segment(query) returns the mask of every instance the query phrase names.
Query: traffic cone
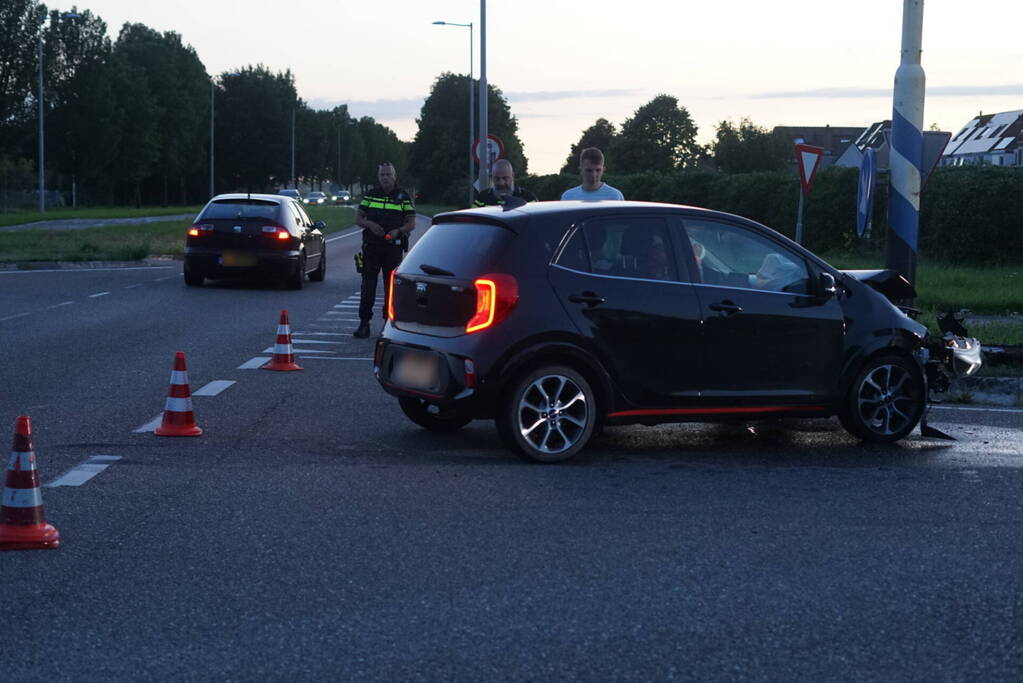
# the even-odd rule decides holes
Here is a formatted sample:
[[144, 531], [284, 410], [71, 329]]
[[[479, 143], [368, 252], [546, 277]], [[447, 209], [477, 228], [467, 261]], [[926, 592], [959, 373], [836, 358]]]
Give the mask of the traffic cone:
[[176, 352], [170, 379], [170, 384], [161, 426], [153, 432], [158, 436], [200, 436], [203, 430], [195, 424], [184, 352]]
[[36, 467], [36, 461], [32, 446], [30, 417], [20, 415], [17, 419], [12, 451], [6, 478], [2, 506], [0, 510], [0, 550], [57, 548], [60, 544], [59, 532], [51, 525], [46, 523]]
[[278, 371], [295, 371], [304, 369], [295, 363], [287, 310], [282, 310], [278, 327], [272, 358], [270, 362], [262, 366], [262, 369]]

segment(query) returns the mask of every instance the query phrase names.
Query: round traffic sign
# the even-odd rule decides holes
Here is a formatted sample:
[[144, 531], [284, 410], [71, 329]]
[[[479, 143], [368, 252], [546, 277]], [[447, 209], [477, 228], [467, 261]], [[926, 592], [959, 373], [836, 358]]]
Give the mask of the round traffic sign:
[[[487, 150], [490, 164], [499, 159], [503, 159], [505, 150], [502, 140], [495, 135], [488, 133], [487, 140]], [[476, 162], [478, 163], [482, 160], [479, 153], [480, 147], [480, 141], [478, 138], [473, 146], [472, 153]]]

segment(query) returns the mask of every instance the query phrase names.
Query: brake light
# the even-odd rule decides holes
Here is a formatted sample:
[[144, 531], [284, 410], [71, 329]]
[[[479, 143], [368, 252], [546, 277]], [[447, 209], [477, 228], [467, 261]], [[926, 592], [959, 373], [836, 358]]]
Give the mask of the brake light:
[[393, 299], [394, 300], [393, 286], [395, 271], [392, 270], [389, 277], [387, 288], [385, 294], [388, 303], [387, 310], [388, 319], [393, 322], [395, 319]]
[[194, 227], [193, 227], [188, 230], [188, 235], [192, 237], [196, 237], [199, 236], [200, 232], [198, 228]]
[[276, 226], [268, 225], [262, 227], [261, 231], [269, 237], [278, 239], [279, 240], [286, 240], [291, 237], [290, 233], [282, 226]]
[[206, 232], [213, 232], [214, 226], [210, 224], [194, 224], [188, 229], [187, 233], [189, 237], [198, 237], [201, 233]]
[[505, 274], [489, 274], [479, 277], [473, 282], [476, 289], [476, 312], [466, 325], [466, 333], [471, 333], [485, 329], [500, 322], [506, 318], [514, 308], [518, 299], [518, 292], [517, 281], [513, 276]]

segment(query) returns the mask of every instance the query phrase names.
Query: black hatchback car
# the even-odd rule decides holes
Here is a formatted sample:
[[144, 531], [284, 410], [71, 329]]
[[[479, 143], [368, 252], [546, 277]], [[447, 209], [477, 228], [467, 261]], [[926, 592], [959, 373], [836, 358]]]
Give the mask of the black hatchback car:
[[225, 194], [214, 197], [203, 209], [187, 232], [183, 270], [185, 283], [190, 286], [201, 286], [206, 278], [261, 277], [283, 280], [291, 289], [302, 289], [307, 274], [311, 281], [322, 281], [326, 274], [325, 239], [322, 230], [327, 226], [321, 221], [312, 222], [295, 198], [279, 195], [243, 194]]
[[766, 418], [838, 416], [846, 430], [867, 441], [888, 442], [903, 438], [919, 423], [927, 407], [929, 385], [946, 383], [956, 349], [969, 356], [959, 372], [974, 372], [981, 362], [975, 340], [937, 340], [878, 290], [902, 297], [913, 293], [909, 283], [891, 271], [841, 272], [770, 228], [736, 216], [693, 207], [639, 202], [546, 202], [506, 210], [496, 207], [440, 214], [392, 276], [393, 293], [388, 322], [375, 350], [375, 376], [413, 422], [433, 431], [454, 431], [474, 419], [495, 419], [501, 437], [519, 453], [540, 462], [563, 461], [578, 452], [601, 425], [690, 421], [748, 421]]

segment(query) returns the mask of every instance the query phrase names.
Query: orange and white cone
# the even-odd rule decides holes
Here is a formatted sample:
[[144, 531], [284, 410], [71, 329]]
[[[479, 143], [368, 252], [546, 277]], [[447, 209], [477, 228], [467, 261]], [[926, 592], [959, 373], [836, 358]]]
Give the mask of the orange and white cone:
[[35, 457], [32, 446], [30, 417], [20, 415], [17, 419], [12, 451], [6, 475], [2, 506], [0, 510], [0, 550], [57, 548], [60, 544], [59, 532], [51, 525], [46, 523], [39, 484]]
[[282, 310], [278, 327], [272, 358], [270, 362], [262, 366], [262, 369], [278, 371], [295, 371], [304, 369], [295, 363], [287, 310]]
[[158, 436], [201, 436], [202, 430], [195, 423], [184, 353], [179, 351], [175, 355], [173, 367], [170, 378], [170, 384], [161, 426], [155, 429], [154, 433]]

